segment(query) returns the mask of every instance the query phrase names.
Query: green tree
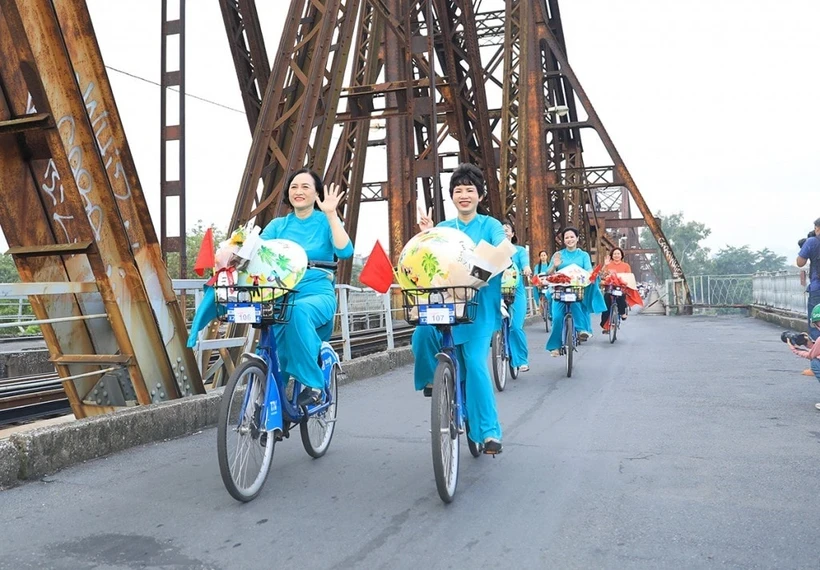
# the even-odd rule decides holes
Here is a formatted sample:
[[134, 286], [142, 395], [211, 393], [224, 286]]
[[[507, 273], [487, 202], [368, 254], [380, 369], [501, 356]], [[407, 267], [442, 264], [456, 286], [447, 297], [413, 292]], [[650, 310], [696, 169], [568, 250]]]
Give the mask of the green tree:
[[785, 256], [779, 256], [767, 248], [757, 251], [752, 251], [748, 245], [737, 247], [728, 245], [717, 252], [713, 259], [713, 273], [717, 275], [741, 275], [750, 274], [760, 271], [777, 271], [787, 268]]
[[4, 255], [0, 255], [0, 283], [16, 283], [20, 281], [19, 274], [13, 260], [12, 256], [3, 254]]
[[[214, 247], [218, 247], [219, 243], [226, 239], [225, 233], [214, 226], [215, 225], [206, 226], [202, 220], [198, 220], [192, 229], [189, 230], [186, 236], [186, 258], [187, 278], [195, 278], [199, 277], [194, 273], [194, 267], [205, 233], [209, 227], [213, 229]], [[166, 262], [169, 276], [173, 279], [178, 278], [180, 274], [179, 268], [180, 264], [179, 255], [169, 254]]]
[[788, 268], [788, 262], [786, 257], [778, 255], [767, 248], [758, 251], [758, 260], [755, 269], [758, 271], [764, 271], [771, 272], [784, 270]]
[[[661, 219], [661, 227], [666, 238], [686, 276], [700, 274], [709, 273], [711, 268], [711, 262], [709, 258], [710, 249], [699, 245], [711, 234], [711, 230], [702, 223], [694, 221], [685, 221], [682, 211], [665, 217], [659, 212], [657, 217]], [[652, 266], [656, 276], [662, 280], [670, 276], [670, 272], [665, 259], [652, 233], [648, 228], [643, 228], [640, 234], [641, 247], [647, 249], [655, 249], [659, 251], [658, 255], [653, 256]]]

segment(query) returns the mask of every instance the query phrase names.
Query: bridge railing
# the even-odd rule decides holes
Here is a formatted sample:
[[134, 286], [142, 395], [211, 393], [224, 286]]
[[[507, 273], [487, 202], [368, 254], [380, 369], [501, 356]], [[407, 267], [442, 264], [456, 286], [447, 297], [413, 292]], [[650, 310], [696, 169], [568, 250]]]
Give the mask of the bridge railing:
[[[691, 293], [693, 306], [703, 308], [742, 308], [749, 307], [753, 302], [753, 275], [748, 274], [744, 275], [697, 275], [686, 278]], [[673, 289], [675, 281], [670, 279], [665, 283], [665, 299], [674, 299]]]
[[[403, 312], [398, 285], [393, 285], [391, 294], [380, 294], [369, 288], [360, 288], [349, 285], [340, 284], [336, 286], [338, 303], [334, 326], [334, 333], [342, 337], [342, 359], [350, 360], [353, 334], [369, 331], [384, 333], [388, 350], [394, 348], [396, 341], [396, 328], [403, 328]], [[19, 335], [24, 330], [37, 335], [39, 327], [33, 326], [26, 329], [27, 321], [34, 318], [27, 297], [12, 294], [12, 284], [0, 284], [0, 309], [7, 307], [6, 311], [0, 310], [0, 320], [18, 325], [12, 329]], [[174, 279], [173, 286], [184, 309], [186, 321], [189, 325], [203, 297], [204, 279]], [[536, 314], [531, 287], [526, 287], [528, 315]], [[219, 341], [219, 347], [227, 346], [224, 339]], [[200, 342], [199, 348], [208, 348], [207, 343]]]
[[[807, 298], [805, 285], [801, 284], [800, 273], [794, 269], [777, 272], [763, 272], [752, 275], [700, 275], [687, 278], [695, 308], [739, 308], [755, 306], [764, 307], [801, 315], [805, 313]], [[673, 280], [667, 280], [662, 295], [665, 302], [674, 298], [672, 294]]]
[[807, 297], [805, 290], [805, 285], [801, 283], [800, 273], [797, 269], [777, 272], [755, 274], [753, 281], [753, 301], [755, 305], [790, 312], [799, 315], [804, 315], [806, 311]]

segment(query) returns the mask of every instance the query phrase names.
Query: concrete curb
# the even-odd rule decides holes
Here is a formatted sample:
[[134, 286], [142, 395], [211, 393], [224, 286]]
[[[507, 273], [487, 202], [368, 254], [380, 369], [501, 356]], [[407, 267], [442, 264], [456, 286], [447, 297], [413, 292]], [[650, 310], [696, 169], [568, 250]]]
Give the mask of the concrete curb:
[[[182, 437], [216, 425], [222, 390], [215, 390], [210, 393], [153, 405], [130, 408], [114, 413], [14, 434], [7, 440], [0, 440], [0, 489], [15, 486], [26, 480], [36, 479], [76, 464], [149, 443]], [[346, 376], [342, 385], [379, 375], [414, 361], [409, 346], [351, 360], [343, 365]]]
[[16, 485], [18, 482], [18, 475], [20, 468], [20, 455], [14, 444], [8, 440], [0, 440], [0, 489]]
[[752, 305], [750, 309], [750, 313], [752, 317], [766, 321], [788, 329], [800, 332], [807, 332], [808, 328], [806, 315], [796, 315], [795, 313]]

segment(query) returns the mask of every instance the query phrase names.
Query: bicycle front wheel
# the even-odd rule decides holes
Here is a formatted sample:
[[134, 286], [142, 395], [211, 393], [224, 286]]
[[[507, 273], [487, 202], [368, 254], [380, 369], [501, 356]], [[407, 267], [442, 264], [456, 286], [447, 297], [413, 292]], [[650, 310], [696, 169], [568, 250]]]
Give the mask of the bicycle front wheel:
[[609, 322], [609, 339], [611, 344], [614, 343], [617, 338], [617, 330], [619, 322], [619, 317], [617, 307], [614, 300], [610, 309]]
[[503, 391], [506, 386], [506, 375], [507, 371], [506, 352], [506, 348], [502, 331], [496, 331], [493, 335], [491, 345], [491, 353], [493, 365], [493, 377], [496, 388], [499, 392]]
[[452, 502], [456, 491], [458, 476], [460, 446], [455, 403], [455, 386], [454, 369], [450, 363], [439, 362], [435, 372], [433, 386], [431, 408], [431, 441], [433, 465], [437, 489], [440, 497], [446, 504]]
[[338, 398], [337, 375], [338, 369], [335, 365], [331, 371], [329, 393], [331, 404], [323, 411], [314, 415], [306, 416], [300, 423], [300, 433], [305, 451], [313, 458], [322, 457], [326, 452], [330, 444], [335, 430]]
[[217, 452], [220, 471], [223, 482], [230, 495], [238, 501], [247, 502], [253, 500], [262, 489], [271, 466], [275, 443], [274, 438], [265, 432], [261, 423], [261, 414], [264, 404], [265, 388], [267, 381], [267, 367], [251, 360], [244, 362], [234, 370], [224, 390], [220, 405], [217, 430]]
[[575, 337], [574, 323], [571, 314], [568, 312], [564, 319], [564, 331], [563, 340], [566, 356], [566, 374], [568, 378], [572, 376], [573, 358], [575, 347], [574, 337]]

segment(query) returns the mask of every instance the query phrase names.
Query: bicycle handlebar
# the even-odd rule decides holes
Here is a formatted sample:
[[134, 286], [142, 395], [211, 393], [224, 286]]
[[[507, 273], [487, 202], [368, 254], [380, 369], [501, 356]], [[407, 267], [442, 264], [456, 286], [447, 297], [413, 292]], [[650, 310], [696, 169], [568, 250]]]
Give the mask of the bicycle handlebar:
[[332, 261], [309, 261], [306, 268], [315, 268], [328, 270], [332, 271], [336, 270], [338, 266], [338, 262]]

